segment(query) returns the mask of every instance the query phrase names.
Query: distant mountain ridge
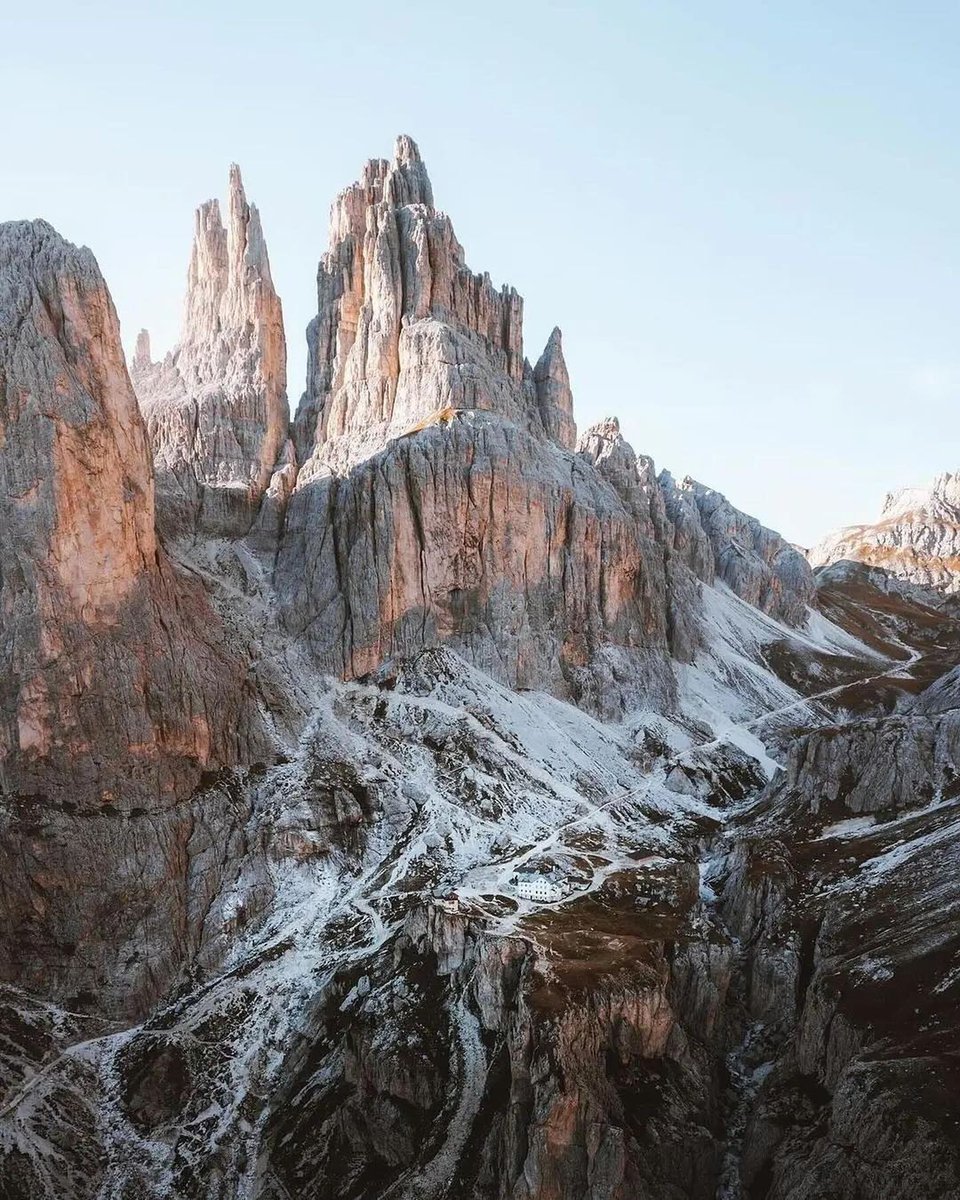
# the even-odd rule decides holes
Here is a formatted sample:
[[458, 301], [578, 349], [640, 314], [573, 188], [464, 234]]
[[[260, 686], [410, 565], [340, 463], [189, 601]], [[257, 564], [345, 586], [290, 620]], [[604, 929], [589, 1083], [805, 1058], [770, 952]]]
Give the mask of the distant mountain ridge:
[[879, 567], [914, 584], [950, 594], [960, 589], [960, 473], [947, 472], [938, 476], [928, 487], [905, 487], [886, 496], [879, 519], [874, 523], [845, 527], [826, 537], [809, 551], [808, 559], [815, 568], [846, 559]]

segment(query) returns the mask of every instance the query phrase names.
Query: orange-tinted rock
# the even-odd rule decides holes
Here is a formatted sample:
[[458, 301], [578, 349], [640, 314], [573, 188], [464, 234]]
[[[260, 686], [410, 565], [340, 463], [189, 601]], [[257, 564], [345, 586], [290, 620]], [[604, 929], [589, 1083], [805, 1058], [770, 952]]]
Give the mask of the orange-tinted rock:
[[0, 422], [0, 463], [5, 511], [0, 531], [3, 571], [0, 593], [4, 627], [0, 745], [5, 790], [68, 796], [75, 802], [148, 796], [172, 798], [192, 786], [204, 768], [238, 761], [252, 735], [242, 665], [231, 656], [201, 586], [177, 575], [157, 541], [154, 528], [154, 486], [145, 429], [125, 368], [115, 310], [92, 255], [67, 244], [44, 222], [10, 224], [0, 228]]

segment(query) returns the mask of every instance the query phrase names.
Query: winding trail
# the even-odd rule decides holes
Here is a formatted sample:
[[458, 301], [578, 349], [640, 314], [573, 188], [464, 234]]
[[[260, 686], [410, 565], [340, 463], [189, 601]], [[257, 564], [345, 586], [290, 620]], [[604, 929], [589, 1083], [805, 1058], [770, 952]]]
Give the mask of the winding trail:
[[[548, 851], [566, 832], [620, 803], [642, 799], [657, 784], [663, 783], [668, 772], [685, 759], [716, 748], [730, 739], [724, 731], [712, 740], [691, 746], [670, 756], [639, 785], [616, 794], [603, 803], [595, 805], [558, 826], [538, 842], [504, 864], [497, 877], [496, 884], [501, 893], [507, 894], [510, 878], [524, 865]], [[898, 661], [881, 671], [839, 684], [772, 709], [746, 721], [731, 725], [731, 729], [752, 730], [777, 717], [836, 696], [848, 689], [876, 682], [892, 675], [905, 673], [923, 656], [922, 652], [903, 646], [910, 651], [910, 659]], [[514, 932], [519, 918], [538, 907], [558, 907], [571, 902], [591, 890], [593, 885], [589, 884], [552, 903], [527, 902], [527, 906], [506, 917], [487, 914], [504, 935]], [[721, 822], [720, 836], [727, 831], [738, 811], [736, 806], [725, 809], [710, 805], [710, 815]], [[605, 775], [612, 778], [612, 773], [581, 745], [578, 749]]]

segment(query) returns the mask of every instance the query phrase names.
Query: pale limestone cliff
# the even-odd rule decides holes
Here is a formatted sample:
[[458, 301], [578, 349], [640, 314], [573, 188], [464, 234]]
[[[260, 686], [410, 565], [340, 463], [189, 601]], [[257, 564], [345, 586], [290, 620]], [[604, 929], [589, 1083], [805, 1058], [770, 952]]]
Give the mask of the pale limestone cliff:
[[162, 362], [152, 363], [147, 332], [141, 332], [131, 368], [134, 385], [147, 422], [156, 464], [160, 529], [167, 534], [243, 535], [251, 528], [288, 438], [289, 413], [286, 397], [286, 354], [281, 305], [273, 284], [259, 213], [246, 199], [238, 166], [231, 167], [226, 225], [216, 199], [198, 208], [188, 273], [181, 343]]

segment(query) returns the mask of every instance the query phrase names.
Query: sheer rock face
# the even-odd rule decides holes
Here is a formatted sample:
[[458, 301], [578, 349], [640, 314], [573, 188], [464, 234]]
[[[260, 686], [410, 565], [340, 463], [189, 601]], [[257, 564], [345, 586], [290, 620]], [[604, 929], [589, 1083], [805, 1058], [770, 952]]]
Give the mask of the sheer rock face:
[[254, 522], [288, 438], [289, 414], [286, 397], [286, 353], [280, 301], [274, 289], [258, 211], [247, 202], [238, 167], [231, 167], [226, 228], [216, 199], [198, 209], [189, 268], [183, 328], [179, 346], [160, 363], [150, 361], [149, 337], [140, 333], [131, 373], [149, 431], [156, 464], [160, 529], [167, 534], [244, 535]]
[[960, 474], [946, 473], [936, 478], [929, 488], [906, 488], [887, 495], [879, 521], [872, 524], [848, 526], [828, 536], [809, 552], [809, 561], [816, 567], [846, 559], [881, 568], [913, 584], [950, 593], [960, 590]]
[[464, 413], [393, 443], [343, 476], [330, 471], [298, 484], [289, 511], [276, 574], [288, 629], [306, 638], [322, 668], [349, 677], [366, 673], [388, 658], [444, 642], [509, 686], [545, 689], [574, 698], [596, 711], [617, 712], [624, 703], [669, 702], [671, 694], [664, 559], [660, 547], [603, 476], [585, 460], [488, 413]]
[[6, 790], [61, 791], [81, 800], [87, 784], [108, 793], [113, 768], [126, 785], [164, 794], [178, 791], [182, 762], [201, 768], [237, 761], [242, 668], [226, 652], [201, 587], [178, 576], [157, 544], [154, 528], [154, 486], [145, 431], [124, 364], [115, 310], [92, 254], [67, 244], [44, 222], [7, 224], [0, 232], [3, 434], [0, 446], [4, 511], [0, 534], [4, 639], [2, 744]]
[[309, 330], [308, 388], [296, 420], [301, 469], [288, 513], [275, 575], [287, 629], [306, 638], [322, 668], [350, 677], [365, 673], [389, 657], [445, 642], [509, 686], [544, 687], [610, 716], [635, 703], [671, 703], [670, 656], [689, 662], [698, 646], [699, 582], [720, 575], [743, 597], [792, 622], [801, 623], [814, 585], [805, 561], [778, 539], [703, 488], [684, 496], [691, 511], [667, 512], [677, 490], [658, 482], [650, 459], [638, 459], [610, 420], [587, 432], [576, 454], [571, 392], [559, 330], [554, 330], [535, 368], [523, 358], [520, 297], [468, 271], [448, 218], [436, 211], [425, 169], [412, 140], [400, 138], [393, 163], [374, 160], [334, 204], [330, 244], [318, 273], [319, 313]]
[[712, 570], [698, 575], [683, 558], [672, 550], [678, 534], [667, 513], [664, 492], [658, 480], [653, 460], [647, 456], [638, 456], [623, 437], [617, 418], [608, 418], [585, 431], [578, 444], [578, 456], [588, 461], [616, 492], [636, 522], [639, 536], [649, 545], [654, 545], [663, 565], [664, 590], [662, 602], [670, 654], [681, 662], [692, 662], [700, 642], [700, 581], [713, 582]]
[[[71, 973], [87, 987], [107, 984], [124, 926], [141, 918], [135, 894], [152, 895], [182, 860], [193, 823], [183, 812], [176, 831], [163, 816], [196, 788], [203, 772], [268, 752], [253, 706], [246, 694], [245, 667], [236, 657], [201, 585], [176, 573], [154, 533], [154, 489], [147, 436], [124, 363], [116, 314], [92, 253], [64, 242], [48, 224], [39, 221], [0, 225], [0, 753], [0, 878], [0, 961], [22, 981], [51, 991]], [[149, 964], [132, 969], [162, 974], [163, 938], [153, 938]], [[127, 817], [134, 812], [143, 816], [136, 829]]]
[[569, 449], [575, 441], [571, 397], [558, 331], [552, 336], [535, 372], [524, 358], [522, 342], [522, 299], [512, 287], [495, 288], [487, 276], [469, 271], [449, 218], [434, 208], [432, 187], [413, 139], [400, 137], [393, 161], [371, 160], [358, 182], [339, 195], [332, 209], [329, 248], [318, 269], [318, 315], [308, 330], [308, 382], [296, 423], [297, 450], [308, 478], [325, 463], [342, 470], [382, 449], [388, 439], [449, 409], [494, 411], [537, 436], [547, 436]]
[[666, 471], [659, 476], [666, 511], [674, 527], [673, 547], [696, 576], [710, 582], [717, 577], [745, 601], [789, 625], [802, 625], [806, 618], [806, 608], [813, 601], [816, 589], [811, 569], [803, 555], [776, 533], [734, 507], [723, 495], [687, 477], [678, 485]]

